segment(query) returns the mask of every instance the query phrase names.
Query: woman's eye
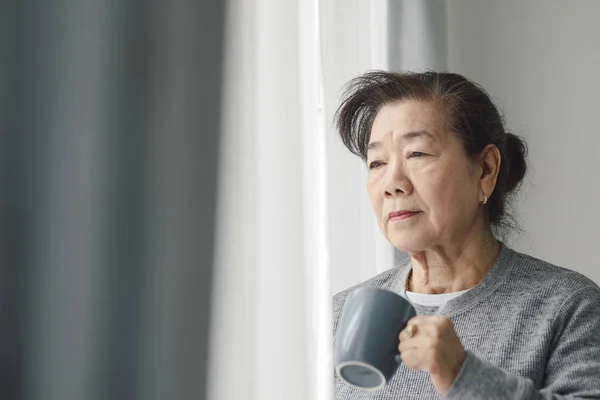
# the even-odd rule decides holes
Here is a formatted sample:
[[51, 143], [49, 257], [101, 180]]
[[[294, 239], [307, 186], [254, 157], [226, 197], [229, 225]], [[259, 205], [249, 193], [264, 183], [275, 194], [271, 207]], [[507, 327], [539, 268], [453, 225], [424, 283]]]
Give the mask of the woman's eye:
[[408, 158], [419, 157], [425, 156], [426, 154], [422, 152], [416, 151], [412, 152], [411, 151], [408, 155]]
[[379, 161], [374, 161], [369, 164], [369, 169], [374, 169], [379, 167], [383, 165], [383, 162]]

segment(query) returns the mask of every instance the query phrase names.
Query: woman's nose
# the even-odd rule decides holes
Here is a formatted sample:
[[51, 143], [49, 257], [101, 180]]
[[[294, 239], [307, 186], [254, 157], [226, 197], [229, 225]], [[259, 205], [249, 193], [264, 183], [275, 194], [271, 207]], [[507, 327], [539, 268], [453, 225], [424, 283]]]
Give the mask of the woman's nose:
[[391, 197], [401, 195], [409, 195], [412, 191], [412, 184], [409, 178], [405, 172], [403, 166], [391, 166], [388, 171], [383, 188], [383, 193], [384, 197]]

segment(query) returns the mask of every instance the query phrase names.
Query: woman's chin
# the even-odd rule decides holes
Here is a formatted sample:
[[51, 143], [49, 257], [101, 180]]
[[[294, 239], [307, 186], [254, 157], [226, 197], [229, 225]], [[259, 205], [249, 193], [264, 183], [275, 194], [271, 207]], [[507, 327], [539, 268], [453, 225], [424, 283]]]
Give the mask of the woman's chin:
[[428, 248], [428, 243], [431, 241], [424, 240], [424, 238], [415, 237], [413, 234], [411, 237], [406, 237], [398, 235], [394, 237], [388, 238], [389, 242], [397, 249], [409, 253], [415, 253], [421, 251]]

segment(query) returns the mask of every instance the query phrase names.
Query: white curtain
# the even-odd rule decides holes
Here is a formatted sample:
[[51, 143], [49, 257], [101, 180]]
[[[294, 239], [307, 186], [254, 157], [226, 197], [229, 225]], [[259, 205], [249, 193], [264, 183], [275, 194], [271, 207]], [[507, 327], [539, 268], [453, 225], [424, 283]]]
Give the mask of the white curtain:
[[323, 117], [320, 108], [321, 95], [318, 38], [318, 2], [303, 0], [233, 0], [228, 3], [226, 43], [223, 130], [221, 150], [219, 205], [211, 345], [209, 383], [209, 398], [213, 400], [329, 399], [331, 395], [331, 317], [328, 249], [327, 170]]
[[332, 399], [331, 298], [333, 293], [393, 266], [393, 249], [379, 234], [364, 187], [366, 169], [361, 161], [343, 147], [331, 124], [344, 82], [369, 69], [387, 67], [386, 2], [374, 1], [235, 0], [228, 3], [223, 130], [221, 153], [217, 246], [213, 301], [209, 386], [209, 398], [213, 400], [243, 399]]

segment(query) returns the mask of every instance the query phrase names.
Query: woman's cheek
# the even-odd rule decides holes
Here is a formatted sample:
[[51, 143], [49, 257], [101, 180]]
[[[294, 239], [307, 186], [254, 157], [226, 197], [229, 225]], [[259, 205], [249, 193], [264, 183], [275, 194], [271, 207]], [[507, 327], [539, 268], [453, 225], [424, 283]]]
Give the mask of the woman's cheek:
[[383, 233], [385, 229], [383, 218], [383, 199], [380, 193], [379, 187], [377, 185], [377, 181], [370, 176], [367, 182], [367, 190], [372, 205], [373, 211], [378, 222], [378, 224]]

